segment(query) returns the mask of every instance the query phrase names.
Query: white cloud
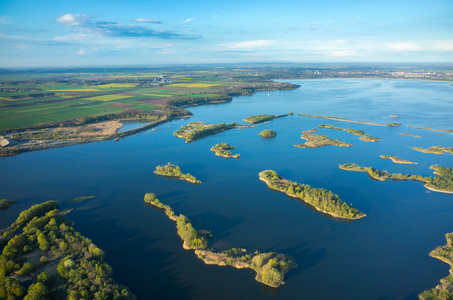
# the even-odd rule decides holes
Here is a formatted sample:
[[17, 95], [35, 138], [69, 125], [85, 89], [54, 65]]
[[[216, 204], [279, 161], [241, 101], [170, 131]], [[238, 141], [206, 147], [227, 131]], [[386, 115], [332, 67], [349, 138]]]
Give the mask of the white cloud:
[[154, 23], [161, 24], [162, 22], [158, 20], [154, 19], [140, 18], [133, 20], [137, 22], [150, 23]]
[[182, 22], [185, 23], [186, 23], [196, 20], [196, 18], [190, 18], [184, 21]]
[[81, 14], [65, 14], [57, 19], [58, 22], [66, 26], [72, 26], [70, 27], [79, 26], [83, 26], [89, 24], [91, 21], [92, 17], [87, 15]]
[[85, 50], [81, 49], [77, 52], [75, 53], [78, 55], [86, 55], [87, 54]]
[[274, 43], [279, 43], [278, 41], [268, 40], [251, 40], [253, 41], [248, 41], [229, 43], [220, 45], [221, 48], [236, 49], [249, 49], [266, 47], [276, 44]]

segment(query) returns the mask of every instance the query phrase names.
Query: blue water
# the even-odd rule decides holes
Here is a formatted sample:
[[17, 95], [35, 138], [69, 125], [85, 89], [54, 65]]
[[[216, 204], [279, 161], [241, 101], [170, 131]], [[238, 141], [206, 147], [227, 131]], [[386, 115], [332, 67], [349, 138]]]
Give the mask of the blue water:
[[[448, 275], [449, 265], [427, 255], [436, 246], [446, 244], [444, 234], [453, 231], [453, 195], [429, 192], [418, 182], [379, 182], [370, 179], [366, 174], [339, 170], [337, 165], [350, 162], [395, 172], [433, 176], [429, 166], [436, 164], [453, 168], [453, 155], [426, 154], [414, 151], [409, 147], [453, 146], [453, 135], [410, 128], [406, 125], [453, 130], [453, 86], [442, 82], [369, 80], [294, 80], [302, 87], [291, 91], [260, 92], [252, 96], [237, 97], [231, 103], [190, 108], [194, 117], [164, 124], [153, 131], [128, 137], [117, 142], [108, 141], [28, 153], [0, 160], [0, 198], [20, 201], [0, 214], [0, 226], [7, 226], [16, 218], [19, 212], [33, 204], [52, 199], [66, 201], [79, 196], [92, 195], [97, 197], [78, 204], [68, 218], [76, 222], [76, 229], [91, 239], [106, 252], [106, 259], [113, 267], [115, 280], [129, 287], [141, 299], [417, 299], [417, 294], [438, 284], [439, 280]], [[155, 192], [160, 200], [191, 219], [195, 228], [211, 230], [214, 236], [209, 244], [218, 251], [238, 246], [251, 250], [284, 252], [294, 257], [300, 266], [288, 272], [286, 284], [277, 289], [267, 287], [255, 281], [253, 271], [206, 265], [190, 251], [183, 250], [175, 226], [163, 212], [145, 205], [142, 198], [146, 192]], [[271, 168], [288, 179], [331, 190], [348, 203], [367, 214], [366, 218], [354, 222], [337, 221], [284, 194], [271, 191], [258, 178], [258, 172]], [[250, 128], [230, 130], [189, 144], [171, 135], [181, 126], [193, 121], [203, 121], [207, 123], [238, 122], [251, 114], [282, 114], [290, 112], [335, 116], [379, 123], [400, 122], [401, 127], [374, 126], [311, 118], [293, 115]], [[300, 137], [302, 131], [314, 128], [321, 124], [331, 124], [339, 127], [360, 129], [368, 134], [382, 138], [381, 142], [367, 143], [346, 132], [323, 129], [318, 133], [353, 144], [348, 149], [331, 146], [314, 149], [300, 149], [292, 146], [303, 142]], [[183, 172], [189, 172], [204, 182], [200, 185], [157, 177], [153, 172], [157, 166], [169, 162], [179, 165]], [[226, 159], [215, 156], [209, 149], [222, 141], [237, 146], [241, 159]], [[394, 155], [419, 163], [415, 165], [400, 165], [379, 158], [380, 154]], [[276, 130], [277, 138], [263, 139], [256, 135], [264, 129]], [[422, 138], [400, 135], [401, 132], [418, 135]], [[389, 114], [398, 115], [398, 119], [389, 118]]]

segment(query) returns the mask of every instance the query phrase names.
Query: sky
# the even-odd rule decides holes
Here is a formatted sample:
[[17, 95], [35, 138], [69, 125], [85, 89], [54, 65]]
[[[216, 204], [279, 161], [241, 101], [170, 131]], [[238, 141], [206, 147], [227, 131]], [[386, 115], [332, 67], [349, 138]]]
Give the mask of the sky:
[[0, 0], [0, 67], [39, 67], [145, 65], [227, 63], [341, 63], [349, 62], [380, 63], [453, 63], [453, 0], [381, 0], [377, 1], [333, 0], [283, 0], [239, 1], [193, 0], [175, 1], [137, 0], [76, 0]]

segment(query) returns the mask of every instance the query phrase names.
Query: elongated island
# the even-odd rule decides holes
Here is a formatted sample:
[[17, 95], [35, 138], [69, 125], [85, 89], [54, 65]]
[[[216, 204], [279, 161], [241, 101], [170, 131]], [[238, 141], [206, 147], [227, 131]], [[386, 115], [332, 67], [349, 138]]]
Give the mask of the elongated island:
[[448, 153], [453, 154], [453, 148], [449, 147], [435, 146], [429, 147], [431, 148], [426, 149], [418, 147], [412, 147], [413, 150], [424, 153], [435, 154], [443, 155], [444, 153]]
[[336, 218], [343, 219], [349, 219], [353, 220], [362, 218], [366, 216], [365, 214], [350, 206], [340, 200], [339, 196], [326, 189], [313, 188], [308, 185], [290, 181], [282, 177], [272, 170], [263, 170], [259, 175], [260, 180], [264, 181], [270, 189], [282, 192], [292, 197], [298, 198], [311, 205], [317, 210], [330, 215]]
[[168, 161], [167, 165], [161, 166], [157, 166], [155, 171], [153, 172], [161, 176], [178, 178], [186, 181], [196, 184], [201, 184], [202, 182], [189, 173], [185, 174], [181, 171], [179, 166], [174, 165], [169, 162]]
[[339, 166], [340, 169], [348, 171], [364, 172], [368, 174], [370, 178], [372, 178], [381, 181], [387, 181], [388, 179], [401, 180], [401, 181], [412, 180], [426, 183], [425, 184], [424, 187], [432, 191], [444, 193], [453, 194], [453, 169], [439, 166], [432, 166], [429, 168], [435, 170], [434, 174], [439, 176], [433, 178], [429, 177], [425, 177], [420, 175], [405, 174], [395, 173], [391, 174], [385, 170], [378, 170], [371, 167], [361, 167], [354, 163], [347, 164], [343, 164]]
[[192, 122], [188, 124], [183, 126], [173, 134], [174, 136], [185, 139], [186, 143], [189, 143], [207, 136], [211, 135], [239, 127], [240, 128], [248, 125], [239, 125], [236, 123], [231, 123], [225, 124], [227, 123], [213, 124], [205, 124], [200, 121], [197, 122]]
[[303, 144], [294, 145], [295, 147], [300, 148], [316, 148], [325, 146], [332, 145], [340, 147], [349, 147], [353, 145], [351, 144], [337, 140], [328, 138], [327, 136], [315, 134], [311, 133], [319, 130], [315, 129], [304, 131], [303, 130], [303, 134], [300, 139], [304, 139], [308, 141], [307, 142]]
[[397, 156], [384, 155], [380, 155], [380, 158], [384, 159], [388, 159], [393, 161], [394, 163], [401, 164], [418, 164], [415, 162], [410, 162], [412, 161], [404, 160], [402, 159]]
[[268, 121], [288, 116], [290, 114], [277, 115], [279, 116], [263, 114], [261, 115], [257, 115], [249, 116], [246, 118], [242, 120], [253, 125], [254, 124], [262, 123]]
[[176, 222], [177, 232], [180, 237], [183, 241], [183, 248], [187, 250], [194, 250], [198, 258], [202, 260], [207, 264], [215, 264], [221, 266], [231, 266], [238, 269], [245, 268], [249, 268], [253, 270], [257, 273], [255, 280], [272, 287], [278, 287], [284, 283], [284, 275], [291, 269], [297, 267], [297, 264], [291, 256], [284, 254], [280, 254], [273, 252], [266, 253], [254, 252], [249, 252], [245, 249], [239, 248], [234, 248], [221, 252], [217, 252], [212, 249], [208, 249], [208, 238], [211, 237], [211, 233], [205, 230], [198, 231], [194, 229], [190, 220], [185, 216], [181, 214], [177, 216], [169, 205], [164, 204], [158, 199], [154, 193], [147, 193], [144, 197], [144, 201], [149, 204], [165, 210], [166, 215], [172, 220]]

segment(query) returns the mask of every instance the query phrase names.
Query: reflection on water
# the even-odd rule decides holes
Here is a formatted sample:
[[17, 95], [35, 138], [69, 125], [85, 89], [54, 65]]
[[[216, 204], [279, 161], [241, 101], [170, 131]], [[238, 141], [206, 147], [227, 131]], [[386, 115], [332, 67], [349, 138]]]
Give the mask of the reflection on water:
[[[408, 173], [432, 176], [431, 164], [453, 167], [453, 156], [426, 154], [415, 151], [410, 147], [453, 146], [453, 135], [410, 128], [406, 125], [446, 129], [452, 129], [453, 89], [448, 83], [380, 80], [307, 80], [298, 82], [302, 87], [292, 91], [273, 91], [235, 98], [231, 103], [190, 108], [194, 115], [189, 119], [170, 122], [147, 134], [141, 133], [116, 142], [108, 141], [28, 153], [0, 161], [1, 198], [20, 201], [0, 214], [0, 226], [5, 227], [15, 219], [20, 211], [35, 203], [55, 198], [62, 202], [84, 195], [96, 195], [67, 216], [76, 223], [76, 228], [105, 251], [107, 260], [114, 268], [114, 277], [119, 283], [129, 286], [140, 299], [413, 299], [423, 290], [434, 287], [448, 272], [449, 266], [427, 255], [435, 246], [445, 244], [445, 233], [453, 231], [453, 195], [430, 193], [419, 182], [373, 181], [364, 173], [341, 171], [338, 164], [355, 163], [395, 173]], [[286, 284], [278, 289], [269, 288], [255, 281], [253, 271], [206, 265], [191, 251], [184, 250], [174, 224], [160, 211], [146, 206], [142, 198], [146, 192], [154, 192], [160, 200], [191, 219], [194, 228], [211, 230], [213, 237], [209, 244], [218, 250], [241, 247], [254, 251], [287, 253], [295, 258], [299, 267], [288, 272]], [[353, 222], [341, 222], [288, 197], [284, 193], [271, 192], [257, 176], [264, 169], [273, 169], [289, 180], [331, 190], [347, 203], [366, 213], [367, 217]], [[193, 121], [202, 121], [206, 123], [235, 122], [242, 123], [245, 116], [261, 114], [284, 114], [291, 111], [296, 114], [250, 128], [231, 130], [188, 144], [172, 135], [181, 126]], [[319, 133], [354, 145], [347, 148], [330, 146], [313, 149], [297, 149], [293, 145], [301, 143], [300, 133], [321, 124], [358, 129], [383, 140], [375, 143], [364, 142], [346, 132], [321, 129]], [[156, 166], [172, 162], [202, 181], [200, 185], [159, 177], [153, 173]], [[399, 127], [373, 126], [297, 116], [297, 113], [327, 115], [365, 121], [396, 122], [388, 115], [398, 115]], [[209, 149], [222, 141], [234, 146], [242, 157], [237, 160], [228, 160], [214, 155]], [[419, 163], [415, 165], [400, 165], [381, 159], [378, 155], [392, 155]], [[267, 140], [257, 136], [265, 128], [278, 132], [276, 138]], [[401, 132], [419, 135], [423, 138], [400, 135]]]

